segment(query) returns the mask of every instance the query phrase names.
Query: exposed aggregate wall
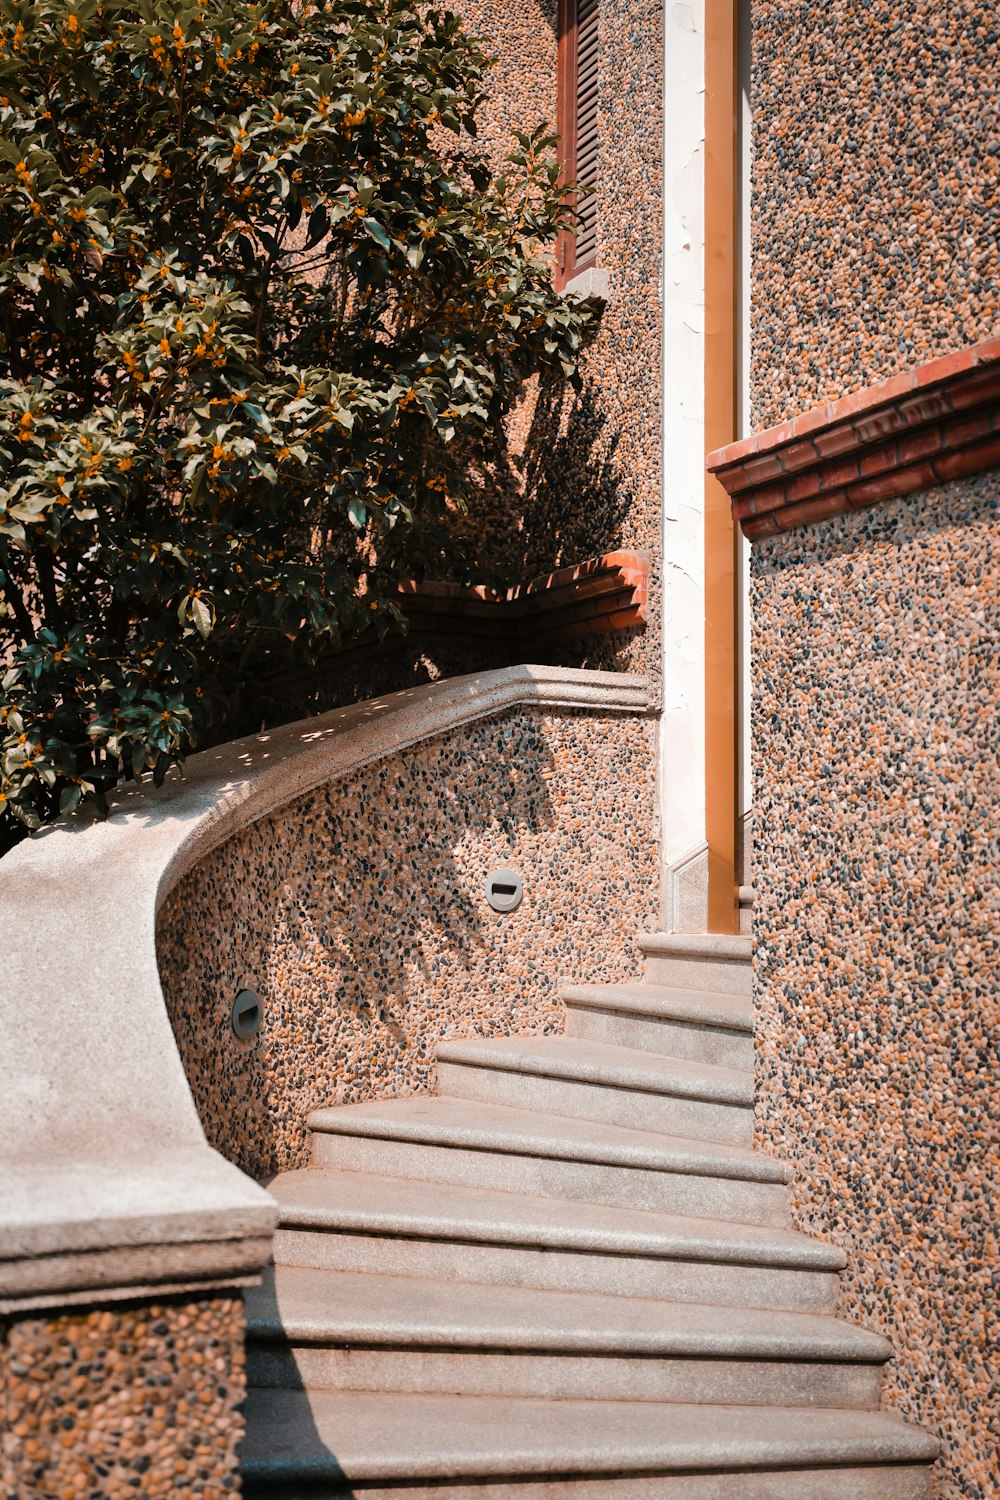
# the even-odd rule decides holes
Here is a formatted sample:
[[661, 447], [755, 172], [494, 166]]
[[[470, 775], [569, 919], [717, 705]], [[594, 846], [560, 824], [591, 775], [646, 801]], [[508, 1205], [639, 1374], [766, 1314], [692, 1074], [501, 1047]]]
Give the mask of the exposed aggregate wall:
[[843, 1245], [849, 1258], [841, 1295], [845, 1314], [883, 1330], [896, 1350], [886, 1396], [903, 1414], [943, 1437], [937, 1500], [994, 1500], [1000, 1492], [1000, 1321], [998, 1291], [1000, 967], [1000, 738], [996, 731], [1000, 690], [1000, 472], [756, 543], [752, 560], [756, 887], [757, 1129], [760, 1146], [794, 1161], [796, 1222]]
[[120, 1304], [108, 1307], [32, 1314], [11, 1320], [0, 1332], [0, 1489], [5, 1500], [216, 1500], [240, 1494], [237, 1446], [244, 1427], [238, 1407], [245, 1394], [242, 1299], [218, 1294], [198, 1300], [171, 1298], [152, 1304]]
[[[226, 842], [184, 879], [164, 904], [157, 931], [160, 971], [179, 1048], [210, 1143], [256, 1178], [307, 1162], [307, 1113], [317, 1106], [425, 1091], [430, 1084], [434, 1041], [444, 1036], [561, 1030], [564, 1016], [555, 991], [560, 978], [623, 980], [637, 973], [637, 935], [656, 924], [658, 906], [652, 721], [638, 717], [524, 709], [431, 740], [297, 801]], [[265, 997], [265, 1019], [255, 1042], [241, 1045], [230, 1031], [229, 1012], [236, 989], [248, 981]], [[487, 904], [482, 886], [491, 870], [511, 865], [521, 873], [527, 889], [517, 912], [498, 916]]]
[[1000, 101], [997, 88], [1000, 10], [979, 0], [908, 0], [753, 0], [753, 427], [762, 428], [966, 344], [987, 338], [1000, 327]]

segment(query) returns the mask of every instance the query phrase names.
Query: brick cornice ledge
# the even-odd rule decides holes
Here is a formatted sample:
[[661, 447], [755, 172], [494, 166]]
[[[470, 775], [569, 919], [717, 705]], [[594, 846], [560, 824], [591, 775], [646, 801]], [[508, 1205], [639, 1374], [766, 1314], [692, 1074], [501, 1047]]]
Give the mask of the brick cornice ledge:
[[749, 539], [754, 540], [927, 489], [1000, 466], [1000, 336], [940, 358], [711, 453], [705, 463], [731, 496], [733, 514]]

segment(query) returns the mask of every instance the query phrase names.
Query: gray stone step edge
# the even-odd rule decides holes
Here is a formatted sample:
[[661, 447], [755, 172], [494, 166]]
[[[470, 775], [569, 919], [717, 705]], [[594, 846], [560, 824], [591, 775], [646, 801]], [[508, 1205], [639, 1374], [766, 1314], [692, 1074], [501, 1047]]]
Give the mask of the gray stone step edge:
[[[837, 1273], [846, 1267], [846, 1255], [840, 1247], [800, 1234], [730, 1221], [676, 1217], [639, 1210], [627, 1211], [632, 1218], [659, 1222], [618, 1229], [586, 1222], [586, 1205], [567, 1201], [567, 1206], [580, 1213], [580, 1224], [517, 1223], [518, 1194], [476, 1192], [477, 1199], [511, 1210], [508, 1217], [466, 1218], [448, 1207], [465, 1190], [427, 1183], [429, 1198], [437, 1191], [447, 1207], [436, 1212], [432, 1206], [419, 1213], [387, 1207], [380, 1200], [367, 1209], [337, 1202], [336, 1185], [342, 1179], [364, 1180], [364, 1174], [346, 1174], [327, 1169], [305, 1169], [300, 1173], [283, 1174], [268, 1185], [279, 1190], [279, 1228], [395, 1238], [417, 1239], [555, 1250], [650, 1259], [676, 1260]], [[325, 1178], [330, 1188], [330, 1202], [295, 1202], [295, 1177]], [[383, 1191], [372, 1199], [384, 1197], [387, 1183], [410, 1190], [415, 1184], [409, 1179], [390, 1179], [381, 1175], [368, 1180]], [[601, 1208], [600, 1215], [613, 1216], [616, 1211]]]
[[[420, 1119], [408, 1120], [401, 1114], [377, 1118], [359, 1111], [371, 1109], [370, 1105], [321, 1108], [310, 1113], [307, 1124], [313, 1133], [355, 1135], [378, 1139], [500, 1154], [526, 1156], [596, 1165], [608, 1165], [760, 1183], [790, 1183], [795, 1169], [784, 1160], [739, 1148], [648, 1132], [650, 1144], [646, 1150], [632, 1143], [617, 1150], [611, 1142], [562, 1140], [558, 1147], [543, 1140], [528, 1140], [523, 1136], [443, 1125]], [[554, 1123], [573, 1124], [572, 1117], [545, 1116]], [[530, 1119], [534, 1112], [510, 1108], [508, 1113]], [[610, 1132], [617, 1127], [599, 1127]], [[406, 1101], [385, 1101], [391, 1105]]]
[[[306, 1472], [311, 1479], [370, 1481], [551, 1473], [561, 1475], [673, 1472], [701, 1473], [806, 1467], [929, 1463], [939, 1454], [938, 1440], [883, 1413], [812, 1409], [690, 1406], [672, 1404], [378, 1393], [253, 1391], [246, 1402], [249, 1440], [244, 1449], [244, 1471], [249, 1478], [292, 1479]], [[285, 1453], [256, 1454], [253, 1441], [266, 1433], [268, 1420], [280, 1433]], [[299, 1423], [303, 1441], [295, 1440]]]
[[752, 956], [752, 939], [745, 934], [688, 933], [647, 932], [640, 935], [639, 942], [640, 949], [643, 953], [666, 957], [691, 958], [708, 961], [749, 964]]
[[586, 1009], [654, 1020], [673, 1021], [683, 1024], [731, 1032], [752, 1037], [754, 1028], [751, 1000], [707, 991], [695, 991], [637, 982], [631, 985], [569, 984], [559, 987], [558, 996], [569, 1009]]
[[752, 1072], [606, 1044], [579, 1041], [573, 1037], [512, 1037], [502, 1041], [451, 1039], [436, 1044], [436, 1061], [447, 1065], [592, 1085], [607, 1089], [751, 1108], [754, 1101], [754, 1077]]
[[[791, 1362], [823, 1362], [882, 1365], [894, 1356], [891, 1345], [879, 1333], [832, 1317], [765, 1311], [755, 1314], [726, 1309], [744, 1327], [712, 1328], [720, 1309], [706, 1308], [699, 1328], [697, 1304], [564, 1293], [510, 1287], [498, 1298], [498, 1287], [461, 1283], [447, 1311], [436, 1324], [426, 1311], [441, 1284], [415, 1278], [371, 1277], [385, 1288], [378, 1315], [358, 1311], [349, 1294], [359, 1278], [346, 1276], [345, 1305], [336, 1311], [322, 1305], [322, 1293], [343, 1273], [295, 1268], [291, 1271], [301, 1290], [279, 1297], [280, 1310], [263, 1312], [259, 1305], [274, 1298], [270, 1289], [251, 1288], [246, 1297], [247, 1339], [270, 1343], [311, 1345], [333, 1343], [405, 1349], [632, 1355]], [[487, 1297], [494, 1314], [501, 1304], [510, 1314], [506, 1326], [475, 1316], [478, 1297]], [[615, 1326], [618, 1302], [633, 1318], [636, 1304], [649, 1316], [642, 1328]], [[569, 1297], [580, 1299], [583, 1324], [569, 1321], [564, 1308]], [[288, 1278], [288, 1268], [276, 1267], [273, 1274], [279, 1288]], [[595, 1304], [600, 1317], [586, 1326], [587, 1304]], [[553, 1308], [547, 1326], [538, 1322], [546, 1302]], [[747, 1327], [756, 1318], [758, 1329]]]

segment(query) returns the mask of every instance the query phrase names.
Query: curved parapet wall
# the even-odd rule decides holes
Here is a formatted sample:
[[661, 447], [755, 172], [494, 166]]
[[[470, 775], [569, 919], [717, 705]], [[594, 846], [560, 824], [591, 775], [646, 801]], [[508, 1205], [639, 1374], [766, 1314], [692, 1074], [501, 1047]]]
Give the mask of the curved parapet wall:
[[125, 789], [115, 796], [107, 823], [81, 816], [25, 842], [0, 865], [0, 898], [5, 918], [5, 992], [0, 1024], [7, 1082], [0, 1103], [5, 1162], [0, 1180], [0, 1308], [24, 1309], [224, 1284], [255, 1273], [267, 1261], [276, 1210], [267, 1194], [208, 1146], [164, 1002], [156, 956], [156, 912], [181, 880], [220, 845], [294, 800], [417, 743], [520, 707], [642, 714], [646, 704], [645, 682], [620, 675], [525, 667], [457, 679], [370, 702], [197, 755], [162, 788]]
[[[637, 933], [657, 917], [656, 847], [651, 835], [655, 795], [652, 726], [640, 717], [611, 714], [596, 701], [587, 713], [540, 703], [515, 704], [502, 714], [462, 725], [317, 787], [230, 838], [185, 877], [161, 909], [158, 931], [161, 979], [180, 1052], [209, 1142], [256, 1178], [307, 1163], [307, 1116], [317, 1106], [408, 1094], [429, 1087], [436, 1042], [444, 1036], [561, 1030], [564, 1017], [556, 991], [561, 977], [625, 980], [635, 975]], [[261, 1029], [251, 1041], [238, 1041], [229, 1022], [232, 997], [245, 984], [263, 998]], [[490, 872], [513, 867], [523, 880], [524, 898], [512, 912], [492, 911], [485, 888]]]

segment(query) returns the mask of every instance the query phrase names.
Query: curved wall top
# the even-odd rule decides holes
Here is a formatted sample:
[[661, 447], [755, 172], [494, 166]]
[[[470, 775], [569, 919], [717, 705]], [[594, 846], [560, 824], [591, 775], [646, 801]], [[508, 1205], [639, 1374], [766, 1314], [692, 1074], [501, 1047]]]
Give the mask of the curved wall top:
[[0, 1311], [234, 1281], [256, 1273], [268, 1259], [276, 1209], [268, 1194], [207, 1146], [182, 1067], [163, 1001], [156, 961], [155, 922], [158, 906], [186, 871], [236, 831], [316, 787], [428, 738], [521, 705], [637, 714], [647, 711], [646, 682], [623, 674], [524, 666], [453, 679], [378, 699], [199, 753], [159, 789], [145, 785], [116, 792], [107, 822], [81, 814], [26, 841], [0, 862], [0, 908], [4, 915], [5, 970], [0, 1020], [4, 1083], [0, 1096], [0, 1129], [4, 1145], [0, 1187]]

